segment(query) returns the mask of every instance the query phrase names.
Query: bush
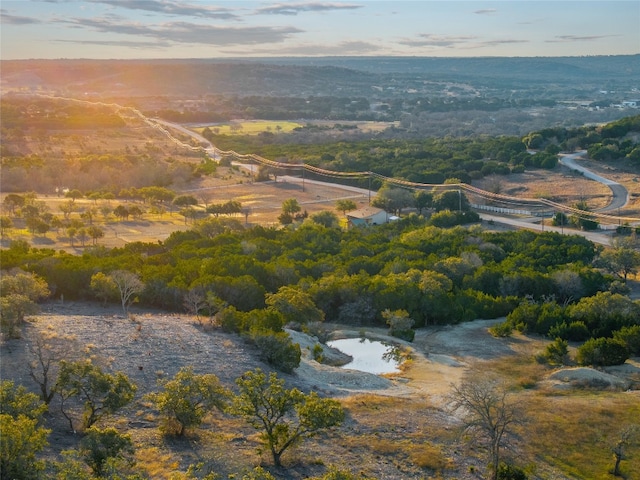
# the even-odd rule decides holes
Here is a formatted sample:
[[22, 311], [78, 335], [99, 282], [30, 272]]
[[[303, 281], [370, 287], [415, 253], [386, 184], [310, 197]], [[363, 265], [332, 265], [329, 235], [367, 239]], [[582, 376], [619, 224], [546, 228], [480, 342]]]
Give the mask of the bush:
[[603, 337], [595, 339], [590, 339], [578, 348], [576, 360], [580, 365], [589, 366], [599, 366], [622, 365], [629, 357], [629, 352], [626, 343], [618, 339]]
[[497, 473], [497, 480], [527, 480], [527, 476], [524, 470], [521, 468], [513, 465], [507, 464], [503, 462], [499, 465]]
[[508, 321], [504, 321], [494, 326], [489, 329], [490, 333], [495, 337], [510, 337], [513, 331], [512, 325]]
[[547, 363], [551, 365], [566, 365], [568, 358], [568, 342], [560, 338], [556, 338], [556, 340], [552, 343], [547, 346], [543, 356]]
[[301, 350], [299, 344], [293, 343], [289, 335], [285, 332], [280, 332], [276, 333], [270, 332], [261, 332], [253, 334], [253, 340], [260, 351], [262, 360], [279, 370], [286, 373], [292, 373], [294, 369], [299, 366], [301, 355]]
[[627, 346], [630, 355], [636, 356], [640, 356], [640, 325], [633, 325], [624, 327], [617, 331], [613, 332], [613, 338], [624, 342]]
[[549, 337], [573, 341], [584, 341], [590, 337], [589, 331], [586, 325], [581, 321], [575, 321], [570, 323], [562, 322], [555, 325], [549, 329]]

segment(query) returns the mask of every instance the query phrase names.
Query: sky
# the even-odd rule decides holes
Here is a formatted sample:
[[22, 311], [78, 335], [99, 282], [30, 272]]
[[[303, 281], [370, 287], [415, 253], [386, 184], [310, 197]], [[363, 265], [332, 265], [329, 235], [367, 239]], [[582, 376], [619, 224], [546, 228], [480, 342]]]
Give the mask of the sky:
[[522, 57], [555, 56], [616, 55], [640, 53], [640, 0], [617, 1], [609, 0], [536, 1], [518, 0], [489, 1], [477, 0], [315, 1], [118, 0], [0, 0], [0, 56], [3, 60], [14, 59], [86, 58], [91, 59], [196, 58], [311, 56], [407, 56], [452, 57], [517, 56]]

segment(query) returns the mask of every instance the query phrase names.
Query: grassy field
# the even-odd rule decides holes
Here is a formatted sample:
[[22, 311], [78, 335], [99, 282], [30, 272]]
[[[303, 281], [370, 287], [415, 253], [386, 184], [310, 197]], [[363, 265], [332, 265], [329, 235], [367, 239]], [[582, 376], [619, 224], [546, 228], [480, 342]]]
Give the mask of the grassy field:
[[296, 128], [304, 125], [296, 122], [285, 121], [254, 120], [256, 121], [240, 121], [227, 124], [215, 124], [192, 129], [201, 134], [207, 127], [215, 133], [225, 135], [256, 135], [264, 132], [268, 132], [279, 133], [277, 132], [287, 133], [292, 131]]

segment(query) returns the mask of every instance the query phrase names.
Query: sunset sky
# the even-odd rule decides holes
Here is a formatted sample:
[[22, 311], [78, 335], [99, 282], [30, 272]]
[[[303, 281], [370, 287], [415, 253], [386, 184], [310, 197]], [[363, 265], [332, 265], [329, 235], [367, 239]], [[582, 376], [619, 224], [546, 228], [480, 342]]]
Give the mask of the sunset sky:
[[218, 58], [222, 57], [391, 55], [457, 57], [492, 56], [544, 56], [640, 54], [640, 1], [448, 1], [304, 1], [274, 2], [190, 0], [4, 0], [0, 3], [2, 16], [0, 53], [3, 59], [48, 58]]

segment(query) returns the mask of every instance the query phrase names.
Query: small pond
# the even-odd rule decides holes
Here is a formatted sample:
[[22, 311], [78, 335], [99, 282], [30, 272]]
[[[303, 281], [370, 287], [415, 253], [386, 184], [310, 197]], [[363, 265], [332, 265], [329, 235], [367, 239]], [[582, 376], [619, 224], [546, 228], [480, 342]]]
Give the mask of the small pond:
[[353, 360], [347, 364], [342, 367], [375, 374], [394, 373], [399, 371], [399, 359], [397, 353], [397, 347], [378, 341], [371, 340], [364, 338], [351, 338], [349, 339], [340, 339], [327, 342], [327, 345], [353, 357]]

